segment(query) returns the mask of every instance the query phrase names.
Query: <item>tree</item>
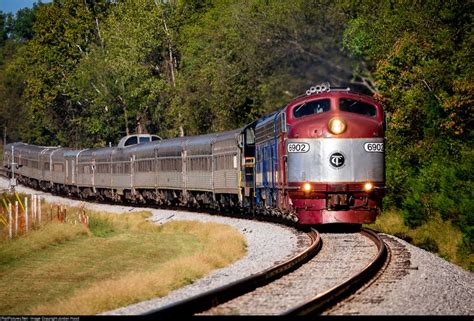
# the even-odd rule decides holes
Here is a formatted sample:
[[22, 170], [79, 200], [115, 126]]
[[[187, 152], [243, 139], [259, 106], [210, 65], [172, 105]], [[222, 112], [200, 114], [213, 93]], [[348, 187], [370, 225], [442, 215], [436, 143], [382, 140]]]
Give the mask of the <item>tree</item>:
[[430, 1], [412, 3], [397, 1], [369, 1], [360, 6], [353, 6], [353, 1], [341, 4], [351, 17], [344, 34], [344, 45], [354, 56], [359, 57], [361, 66], [372, 76], [386, 109], [391, 113], [387, 135], [387, 180], [391, 192], [386, 199], [388, 203], [402, 208], [406, 224], [413, 227], [421, 224], [437, 213], [441, 214], [443, 218], [456, 221], [466, 235], [467, 243], [472, 250], [474, 237], [473, 230], [472, 142], [474, 87], [473, 58], [472, 51], [474, 38], [472, 21], [474, 2], [453, 0], [444, 2]]
[[199, 19], [190, 19], [180, 30], [180, 74], [178, 78], [178, 94], [173, 101], [173, 110], [182, 112], [182, 120], [189, 133], [200, 133], [228, 129], [243, 125], [265, 114], [280, 108], [290, 99], [303, 92], [310, 86], [323, 81], [331, 81], [333, 85], [347, 84], [351, 77], [350, 59], [339, 50], [341, 39], [340, 34], [346, 17], [335, 9], [334, 4], [328, 1], [264, 1], [248, 0], [241, 2], [229, 1], [217, 2], [204, 13], [199, 12]]
[[103, 145], [109, 142], [117, 141], [121, 137], [137, 130], [136, 126], [138, 121], [149, 131], [156, 132], [164, 127], [164, 109], [169, 82], [166, 59], [168, 55], [162, 5], [154, 2], [143, 0], [139, 0], [132, 2], [125, 2], [117, 4], [104, 23], [101, 29], [101, 42], [93, 47], [89, 54], [84, 56], [79, 64], [70, 87], [77, 88], [74, 98], [74, 104], [81, 106], [81, 111], [76, 119], [83, 133], [83, 144], [92, 143]]
[[39, 6], [35, 12], [36, 20], [33, 27], [34, 37], [23, 46], [18, 52], [16, 63], [25, 75], [25, 88], [23, 96], [28, 112], [27, 116], [31, 121], [31, 127], [24, 137], [29, 142], [40, 144], [66, 144], [70, 141], [71, 125], [75, 112], [69, 96], [68, 87], [68, 80], [82, 56], [87, 51], [89, 46], [97, 39], [96, 18], [100, 17], [101, 9], [106, 7], [106, 1], [81, 1], [67, 0], [65, 1], [57, 1]]

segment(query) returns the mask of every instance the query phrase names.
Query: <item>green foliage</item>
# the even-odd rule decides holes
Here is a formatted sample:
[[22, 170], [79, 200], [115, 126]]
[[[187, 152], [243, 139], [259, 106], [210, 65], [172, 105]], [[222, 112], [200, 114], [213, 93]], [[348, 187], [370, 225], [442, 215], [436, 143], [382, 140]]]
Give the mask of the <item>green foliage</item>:
[[344, 33], [344, 46], [355, 56], [362, 58], [360, 65], [367, 74], [371, 74], [386, 109], [390, 114], [387, 136], [387, 182], [390, 190], [385, 205], [401, 207], [405, 224], [412, 228], [419, 226], [433, 218], [434, 213], [440, 213], [443, 220], [451, 220], [461, 228], [467, 248], [472, 248], [473, 240], [472, 230], [473, 222], [473, 186], [472, 121], [474, 96], [472, 58], [473, 36], [472, 21], [473, 3], [453, 0], [444, 2], [432, 1], [412, 3], [402, 2], [370, 1], [361, 6], [350, 6], [352, 2], [341, 4], [352, 16]]
[[417, 246], [431, 252], [435, 253], [439, 251], [436, 241], [429, 237], [423, 238], [420, 242], [416, 243]]
[[154, 132], [162, 128], [161, 124], [163, 120], [160, 116], [163, 110], [167, 94], [165, 50], [163, 46], [164, 21], [162, 9], [153, 2], [147, 1], [121, 2], [104, 22], [101, 32], [99, 43], [93, 46], [90, 51], [80, 62], [70, 84], [70, 90], [73, 94], [73, 103], [79, 111], [75, 120], [79, 136], [83, 145], [88, 146], [94, 145], [103, 146], [110, 141], [116, 143], [123, 136], [136, 130], [135, 126], [138, 120], [147, 128]]
[[172, 105], [173, 113], [183, 120], [187, 131], [191, 134], [229, 129], [243, 125], [263, 115], [282, 107], [289, 99], [302, 93], [308, 87], [318, 81], [329, 80], [335, 85], [350, 81], [350, 59], [339, 50], [341, 40], [340, 36], [345, 18], [330, 1], [247, 1], [217, 1], [206, 13], [198, 12], [199, 20], [191, 19], [179, 29], [179, 37], [181, 62], [176, 95]]
[[6, 14], [1, 11], [0, 12], [0, 46], [3, 46], [5, 42], [8, 38], [8, 33], [7, 18], [7, 14]]
[[24, 8], [17, 11], [16, 16], [11, 28], [11, 37], [17, 40], [29, 40], [33, 38], [34, 34], [33, 30], [33, 26], [35, 21], [35, 14], [38, 9], [38, 5], [35, 4], [32, 9], [28, 8]]

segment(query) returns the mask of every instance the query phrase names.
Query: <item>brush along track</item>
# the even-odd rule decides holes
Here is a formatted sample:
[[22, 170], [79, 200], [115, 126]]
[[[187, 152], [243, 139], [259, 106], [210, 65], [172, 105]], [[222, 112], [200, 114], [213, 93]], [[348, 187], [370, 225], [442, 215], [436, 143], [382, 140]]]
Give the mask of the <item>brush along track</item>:
[[312, 229], [307, 234], [311, 241], [309, 246], [303, 251], [289, 260], [259, 273], [250, 276], [227, 285], [190, 298], [146, 313], [145, 315], [160, 316], [192, 315], [206, 310], [232, 299], [254, 290], [259, 287], [264, 286], [286, 274], [293, 271], [312, 258], [318, 253], [321, 248], [321, 239], [319, 234], [316, 230]]

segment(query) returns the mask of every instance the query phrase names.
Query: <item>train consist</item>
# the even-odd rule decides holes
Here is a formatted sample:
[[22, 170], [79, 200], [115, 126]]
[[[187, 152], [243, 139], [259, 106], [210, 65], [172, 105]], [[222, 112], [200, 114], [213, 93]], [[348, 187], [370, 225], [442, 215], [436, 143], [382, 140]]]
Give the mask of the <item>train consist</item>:
[[280, 110], [236, 130], [205, 135], [161, 140], [157, 135], [134, 135], [125, 137], [116, 147], [76, 150], [59, 147], [43, 147], [20, 143], [6, 145], [4, 151], [4, 164], [20, 183], [52, 192], [90, 199], [196, 207], [227, 208], [255, 215], [276, 215], [304, 224], [349, 223], [358, 224], [373, 222], [380, 211], [385, 185], [384, 134], [384, 113], [381, 105], [369, 97], [352, 92], [348, 89], [334, 89], [325, 84], [315, 86]]

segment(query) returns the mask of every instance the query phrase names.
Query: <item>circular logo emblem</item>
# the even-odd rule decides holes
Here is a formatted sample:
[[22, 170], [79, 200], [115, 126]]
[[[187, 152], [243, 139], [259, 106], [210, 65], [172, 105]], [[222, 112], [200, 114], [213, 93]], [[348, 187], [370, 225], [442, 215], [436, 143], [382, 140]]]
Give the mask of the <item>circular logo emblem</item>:
[[343, 154], [339, 152], [334, 152], [336, 153], [331, 154], [329, 159], [330, 165], [336, 168], [339, 168], [343, 166], [345, 162], [345, 159]]

